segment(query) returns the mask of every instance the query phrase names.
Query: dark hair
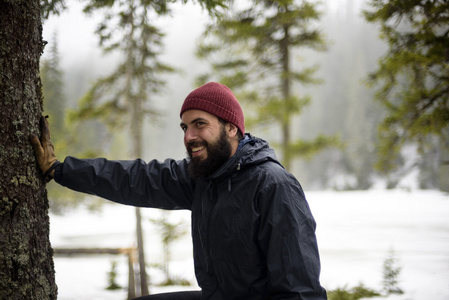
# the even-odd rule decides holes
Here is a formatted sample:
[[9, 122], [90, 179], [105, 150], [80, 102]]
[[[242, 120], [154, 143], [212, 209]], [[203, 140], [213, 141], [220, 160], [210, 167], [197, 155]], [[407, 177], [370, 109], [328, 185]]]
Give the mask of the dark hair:
[[[238, 127], [236, 126], [238, 130], [237, 133], [238, 140], [239, 142], [244, 138], [242, 133]], [[220, 118], [218, 118], [219, 122], [224, 125], [225, 125], [229, 123], [231, 123]]]

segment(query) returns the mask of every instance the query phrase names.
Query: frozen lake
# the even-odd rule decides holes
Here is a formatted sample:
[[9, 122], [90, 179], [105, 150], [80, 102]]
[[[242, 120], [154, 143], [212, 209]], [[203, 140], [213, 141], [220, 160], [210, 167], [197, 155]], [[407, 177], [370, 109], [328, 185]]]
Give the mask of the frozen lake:
[[[383, 263], [390, 248], [394, 249], [401, 270], [399, 286], [404, 290], [405, 294], [381, 299], [408, 300], [449, 300], [449, 194], [436, 191], [426, 191], [374, 190], [370, 191], [338, 192], [328, 191], [306, 191], [306, 195], [317, 223], [317, 234], [322, 263], [321, 283], [327, 290], [346, 286], [351, 287], [362, 282], [365, 286], [380, 290], [381, 286]], [[83, 208], [78, 209], [64, 216], [51, 216], [51, 240], [54, 248], [71, 247], [108, 247], [125, 248], [134, 245], [135, 212], [134, 208], [121, 205], [105, 205], [101, 213], [92, 213]], [[97, 299], [120, 300], [126, 299], [127, 290], [109, 291], [105, 290], [108, 284], [108, 273], [111, 269], [111, 262], [116, 260], [118, 273], [117, 282], [126, 288], [128, 272], [126, 256], [101, 255], [95, 256], [55, 257], [56, 279], [59, 289], [59, 300]], [[190, 233], [187, 234], [173, 245], [171, 271], [195, 283], [193, 267]], [[147, 263], [152, 264], [163, 262], [163, 254], [158, 231], [148, 219], [161, 217], [161, 211], [143, 208], [146, 252]], [[184, 220], [189, 231], [190, 213], [186, 211], [170, 212], [170, 218], [177, 221]], [[161, 280], [163, 274], [155, 268], [150, 268], [150, 277], [153, 283]], [[178, 288], [160, 288], [150, 285], [150, 292], [154, 293]], [[190, 289], [197, 289], [194, 284]]]

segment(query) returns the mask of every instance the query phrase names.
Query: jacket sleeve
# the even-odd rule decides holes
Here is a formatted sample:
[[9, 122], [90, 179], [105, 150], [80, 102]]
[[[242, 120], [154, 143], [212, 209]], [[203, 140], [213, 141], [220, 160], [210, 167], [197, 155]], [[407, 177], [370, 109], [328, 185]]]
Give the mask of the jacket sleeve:
[[300, 185], [295, 179], [290, 177], [288, 181], [283, 181], [268, 185], [261, 191], [258, 203], [261, 215], [259, 238], [261, 249], [266, 258], [270, 295], [270, 299], [327, 300], [325, 289], [321, 287], [319, 280], [320, 270], [320, 261], [315, 232], [316, 224], [305, 198], [304, 194]]
[[147, 163], [139, 159], [127, 161], [113, 161], [102, 158], [92, 159], [79, 159], [72, 157], [67, 157], [55, 170], [55, 182], [76, 191], [94, 195], [119, 203], [135, 206], [168, 209], [191, 209], [193, 189], [193, 183], [187, 173], [185, 160], [178, 161], [168, 160], [161, 162], [154, 160]]

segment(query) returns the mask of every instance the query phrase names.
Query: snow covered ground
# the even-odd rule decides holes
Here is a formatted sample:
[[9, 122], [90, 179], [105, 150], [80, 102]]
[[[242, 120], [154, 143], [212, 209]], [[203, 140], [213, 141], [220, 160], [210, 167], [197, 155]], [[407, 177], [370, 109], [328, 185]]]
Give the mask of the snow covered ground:
[[[381, 289], [383, 263], [390, 248], [394, 249], [402, 270], [399, 276], [400, 286], [406, 294], [382, 298], [392, 300], [449, 300], [449, 194], [436, 191], [371, 190], [371, 191], [338, 192], [328, 191], [305, 191], [317, 223], [317, 234], [322, 262], [321, 284], [327, 289], [347, 286], [352, 287], [362, 282], [365, 286], [376, 289]], [[135, 211], [132, 207], [108, 204], [104, 206], [102, 212], [93, 213], [81, 208], [62, 216], [51, 215], [51, 240], [54, 248], [87, 247], [128, 247], [134, 245]], [[56, 279], [59, 289], [59, 300], [107, 299], [112, 300], [126, 300], [127, 290], [107, 291], [108, 277], [112, 261], [116, 261], [118, 274], [117, 281], [121, 286], [126, 287], [128, 273], [126, 256], [121, 255], [89, 255], [91, 256], [55, 257]], [[186, 289], [197, 289], [194, 278], [190, 232], [174, 244], [171, 271], [193, 282], [193, 286]], [[161, 263], [164, 259], [157, 229], [148, 219], [161, 217], [161, 211], [150, 209], [143, 209], [146, 252], [146, 259], [149, 264]], [[188, 231], [190, 215], [187, 211], [170, 212], [170, 218], [177, 221], [184, 220]], [[151, 281], [156, 282], [162, 280], [162, 272], [153, 267], [149, 269]], [[150, 293], [184, 289], [179, 287], [162, 288], [150, 285]]]

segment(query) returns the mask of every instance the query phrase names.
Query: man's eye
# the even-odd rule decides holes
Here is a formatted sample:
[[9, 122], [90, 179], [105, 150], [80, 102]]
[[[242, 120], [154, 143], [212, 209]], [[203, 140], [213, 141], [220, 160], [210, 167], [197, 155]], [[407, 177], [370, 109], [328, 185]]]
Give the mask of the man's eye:
[[186, 133], [187, 127], [181, 127], [181, 129], [184, 133], [185, 131]]

